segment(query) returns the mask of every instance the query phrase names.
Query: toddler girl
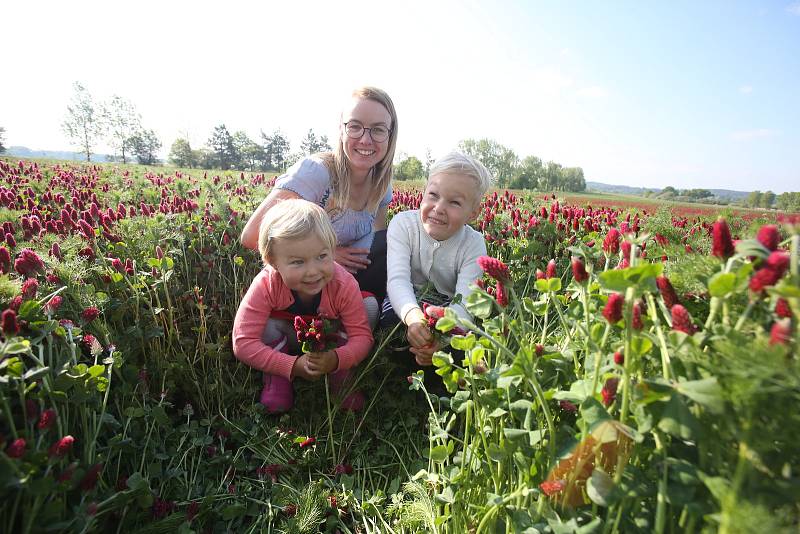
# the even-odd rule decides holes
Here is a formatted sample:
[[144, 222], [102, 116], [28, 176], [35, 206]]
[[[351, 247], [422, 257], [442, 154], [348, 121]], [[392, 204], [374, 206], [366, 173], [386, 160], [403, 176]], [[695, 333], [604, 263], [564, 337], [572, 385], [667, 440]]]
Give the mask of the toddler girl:
[[[247, 365], [264, 372], [264, 385], [260, 401], [271, 413], [283, 413], [293, 406], [294, 395], [291, 382], [298, 377], [313, 381], [330, 373], [332, 389], [338, 390], [351, 369], [366, 357], [373, 343], [373, 339], [358, 284], [350, 273], [334, 261], [336, 238], [327, 214], [317, 205], [301, 199], [287, 199], [278, 203], [266, 212], [260, 226], [258, 244], [265, 268], [256, 276], [238, 308], [233, 329], [233, 350], [236, 357]], [[332, 350], [295, 355], [300, 352], [294, 329], [294, 316], [318, 316], [337, 321], [342, 330], [340, 346]], [[345, 409], [358, 410], [363, 404], [363, 394], [355, 392], [345, 399], [342, 405]]]

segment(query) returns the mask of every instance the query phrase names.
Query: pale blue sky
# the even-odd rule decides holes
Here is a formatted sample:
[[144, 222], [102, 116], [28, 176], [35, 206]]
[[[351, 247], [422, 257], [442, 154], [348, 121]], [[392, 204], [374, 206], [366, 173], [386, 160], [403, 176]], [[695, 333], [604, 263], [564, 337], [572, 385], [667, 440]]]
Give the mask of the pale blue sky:
[[60, 128], [75, 79], [83, 82], [99, 101], [116, 94], [130, 99], [168, 148], [178, 135], [188, 134], [195, 147], [204, 143], [217, 123], [258, 138], [259, 130], [283, 129], [296, 147], [308, 127], [334, 137], [342, 104], [353, 87], [366, 83], [385, 88], [394, 99], [400, 118], [399, 150], [423, 158], [427, 147], [437, 157], [466, 137], [489, 137], [514, 149], [520, 157], [532, 154], [570, 166], [582, 166], [588, 180], [617, 184], [783, 191], [800, 189], [800, 1], [738, 2], [469, 2], [418, 0], [403, 2], [298, 1], [294, 2], [161, 2], [146, 0], [139, 2], [15, 2], [4, 8], [5, 23], [0, 41], [6, 59], [0, 91], [0, 124], [6, 128], [7, 144], [39, 149], [69, 149]]

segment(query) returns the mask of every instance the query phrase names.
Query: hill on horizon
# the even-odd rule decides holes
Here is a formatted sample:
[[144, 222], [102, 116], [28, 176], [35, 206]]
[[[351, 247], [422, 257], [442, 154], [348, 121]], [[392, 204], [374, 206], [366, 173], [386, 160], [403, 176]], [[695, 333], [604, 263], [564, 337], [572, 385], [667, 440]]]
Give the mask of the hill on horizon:
[[[26, 158], [39, 158], [58, 159], [74, 161], [85, 161], [85, 154], [81, 152], [67, 151], [37, 150], [32, 150], [23, 146], [11, 146], [6, 149], [3, 155], [8, 156], [12, 156]], [[90, 161], [100, 163], [113, 161], [114, 156], [106, 154], [92, 154]]]
[[[601, 192], [637, 195], [641, 196], [648, 192], [657, 194], [663, 190], [659, 188], [650, 188], [621, 185], [614, 185], [597, 182], [587, 181], [586, 186], [587, 190], [592, 190]], [[706, 189], [719, 199], [738, 200], [746, 198], [750, 192], [748, 191], [742, 191], [722, 189], [714, 189], [702, 188]]]

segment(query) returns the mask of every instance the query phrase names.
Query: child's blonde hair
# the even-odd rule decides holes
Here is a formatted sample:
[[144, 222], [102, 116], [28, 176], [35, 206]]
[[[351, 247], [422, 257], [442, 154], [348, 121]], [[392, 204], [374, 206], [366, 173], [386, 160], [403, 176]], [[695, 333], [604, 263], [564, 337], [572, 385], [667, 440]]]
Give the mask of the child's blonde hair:
[[336, 244], [336, 235], [328, 216], [322, 208], [311, 202], [301, 199], [287, 199], [279, 202], [268, 210], [262, 220], [259, 231], [258, 246], [264, 265], [270, 263], [274, 247], [275, 240], [282, 240], [303, 239], [313, 234], [320, 238], [330, 249], [333, 254]]
[[451, 151], [440, 158], [433, 164], [429, 171], [429, 178], [438, 174], [459, 174], [468, 176], [474, 179], [476, 183], [477, 200], [478, 202], [482, 199], [494, 179], [488, 169], [478, 160], [468, 155], [458, 151]]

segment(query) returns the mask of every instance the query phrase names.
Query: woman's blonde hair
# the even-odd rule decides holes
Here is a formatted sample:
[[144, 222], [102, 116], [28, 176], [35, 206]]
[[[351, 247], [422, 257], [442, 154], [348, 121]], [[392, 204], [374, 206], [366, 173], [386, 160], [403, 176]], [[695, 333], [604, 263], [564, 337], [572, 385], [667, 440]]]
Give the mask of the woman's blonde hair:
[[[374, 87], [365, 86], [357, 89], [352, 93], [352, 98], [373, 100], [384, 106], [391, 118], [390, 131], [386, 153], [379, 163], [374, 166], [371, 173], [372, 186], [367, 200], [366, 209], [370, 212], [375, 212], [389, 188], [393, 175], [393, 162], [397, 142], [398, 128], [397, 115], [392, 101], [388, 94], [382, 90]], [[340, 133], [335, 149], [332, 153], [321, 154], [322, 159], [331, 174], [331, 195], [326, 210], [333, 216], [339, 211], [346, 208], [350, 197], [350, 168]], [[338, 126], [341, 132], [342, 124]]]
[[328, 216], [324, 210], [314, 203], [301, 199], [287, 199], [279, 202], [270, 208], [263, 217], [259, 230], [258, 248], [265, 266], [272, 258], [275, 242], [277, 240], [303, 239], [313, 234], [320, 238], [330, 249], [333, 254], [336, 244], [336, 236]]

